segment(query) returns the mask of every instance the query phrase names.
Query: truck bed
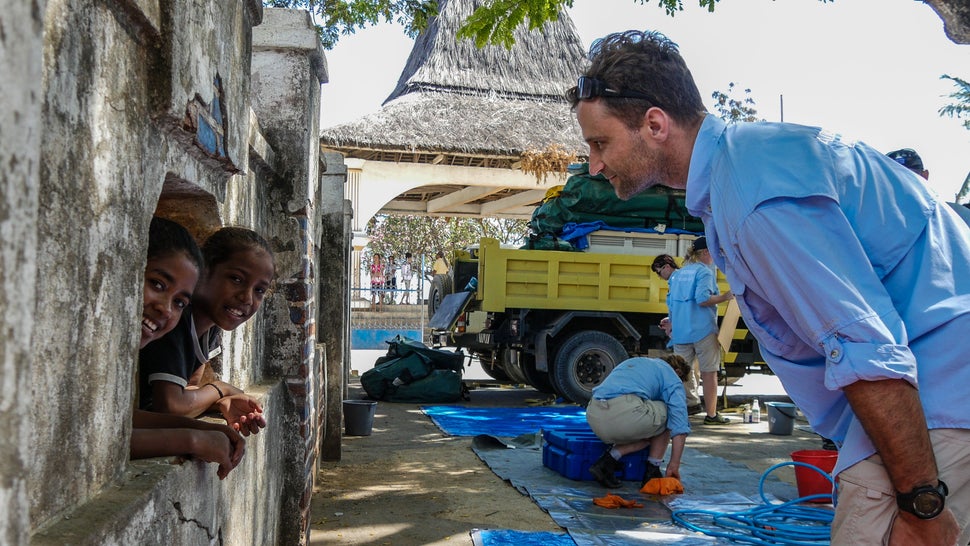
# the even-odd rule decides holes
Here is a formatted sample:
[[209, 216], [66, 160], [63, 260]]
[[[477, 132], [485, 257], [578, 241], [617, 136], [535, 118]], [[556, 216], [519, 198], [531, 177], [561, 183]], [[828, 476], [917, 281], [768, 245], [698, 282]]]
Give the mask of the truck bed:
[[[667, 282], [650, 269], [655, 256], [603, 253], [513, 249], [503, 249], [495, 239], [481, 240], [478, 268], [478, 294], [482, 311], [503, 312], [509, 309], [589, 310], [646, 313], [666, 313]], [[729, 289], [725, 280], [719, 273], [718, 284], [722, 291]]]

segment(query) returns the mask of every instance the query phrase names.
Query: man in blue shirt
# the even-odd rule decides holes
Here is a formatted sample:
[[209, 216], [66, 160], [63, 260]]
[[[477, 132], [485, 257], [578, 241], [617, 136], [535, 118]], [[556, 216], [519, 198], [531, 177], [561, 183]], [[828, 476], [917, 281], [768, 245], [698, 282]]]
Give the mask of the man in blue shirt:
[[[586, 410], [587, 420], [594, 433], [604, 442], [613, 445], [590, 467], [590, 472], [604, 487], [621, 487], [615, 473], [622, 468], [618, 460], [623, 456], [649, 448], [648, 460], [640, 488], [651, 479], [665, 476], [680, 479], [679, 467], [687, 435], [690, 431], [683, 383], [690, 371], [690, 367], [684, 359], [676, 355], [670, 355], [662, 359], [637, 357], [626, 360], [615, 367], [602, 383], [593, 388], [591, 400]], [[668, 445], [672, 443], [671, 456], [665, 474], [659, 470]]]
[[819, 128], [775, 123], [740, 123], [729, 126], [706, 111], [693, 79], [675, 44], [658, 33], [631, 31], [609, 36], [592, 44], [589, 69], [570, 93], [584, 137], [590, 146], [590, 173], [607, 176], [619, 197], [626, 198], [657, 184], [686, 189], [688, 210], [703, 219], [716, 265], [725, 272], [746, 323], [759, 342], [761, 353], [818, 432], [839, 444], [839, 501], [832, 527], [832, 544], [967, 544], [970, 539], [970, 412], [963, 407], [970, 373], [966, 341], [970, 328], [970, 229], [910, 171], [871, 147]]
[[690, 256], [695, 260], [685, 263], [684, 267], [670, 271], [669, 267], [662, 272], [658, 271], [661, 277], [669, 270], [667, 303], [672, 327], [671, 336], [674, 353], [691, 362], [696, 358], [700, 369], [703, 393], [703, 401], [706, 414], [703, 423], [707, 425], [718, 425], [729, 424], [730, 420], [717, 413], [717, 374], [722, 361], [722, 350], [718, 340], [717, 305], [730, 299], [731, 293], [720, 294], [716, 284], [715, 272], [708, 264], [712, 264], [705, 237], [701, 237], [693, 242]]

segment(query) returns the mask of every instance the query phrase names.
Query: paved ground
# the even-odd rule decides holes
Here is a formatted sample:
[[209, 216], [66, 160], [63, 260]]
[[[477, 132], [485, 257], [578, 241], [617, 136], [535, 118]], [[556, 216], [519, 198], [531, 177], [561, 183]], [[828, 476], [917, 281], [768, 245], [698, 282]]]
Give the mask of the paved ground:
[[[415, 404], [381, 403], [379, 403], [372, 436], [344, 438], [341, 462], [323, 462], [311, 506], [311, 544], [408, 545], [472, 545], [469, 532], [474, 529], [560, 530], [550, 517], [525, 496], [499, 478], [470, 450], [471, 439], [444, 436]], [[769, 435], [767, 419], [757, 424], [704, 427], [696, 415], [691, 419], [694, 431], [688, 440], [688, 447], [743, 464], [759, 473], [777, 463], [790, 460], [791, 451], [820, 448], [821, 440], [808, 430], [804, 421], [797, 422], [792, 436]], [[519, 406], [547, 399], [547, 395], [525, 388], [494, 388], [483, 384], [471, 392], [470, 406]], [[758, 396], [763, 401], [783, 399], [784, 395], [775, 377], [753, 376], [728, 389], [729, 407]], [[356, 355], [354, 369], [363, 372], [368, 360], [373, 363], [371, 355]], [[794, 485], [794, 474], [790, 467], [773, 474]], [[352, 388], [352, 398], [364, 395], [355, 382]]]

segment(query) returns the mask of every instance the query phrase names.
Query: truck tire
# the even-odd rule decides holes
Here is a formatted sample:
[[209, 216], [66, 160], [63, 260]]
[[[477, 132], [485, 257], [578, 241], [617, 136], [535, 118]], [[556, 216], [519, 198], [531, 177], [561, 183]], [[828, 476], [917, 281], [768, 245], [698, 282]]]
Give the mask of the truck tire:
[[547, 394], [558, 394], [553, 385], [549, 373], [537, 369], [534, 355], [523, 354], [522, 359], [522, 370], [529, 384], [539, 392]]
[[500, 382], [506, 382], [510, 380], [510, 378], [499, 363], [494, 362], [490, 354], [480, 353], [475, 353], [484, 372], [493, 379]]
[[620, 342], [607, 333], [593, 330], [579, 332], [567, 339], [557, 352], [550, 376], [556, 391], [564, 397], [578, 404], [585, 405], [591, 399], [592, 388], [601, 383], [615, 366], [628, 358], [628, 353]]
[[512, 350], [507, 347], [501, 350], [502, 367], [513, 383], [522, 384], [528, 384], [529, 382], [527, 377], [522, 367], [522, 362], [514, 363], [509, 353]]
[[440, 274], [436, 274], [431, 281], [428, 299], [428, 318], [431, 319], [439, 307], [443, 298], [452, 293], [452, 280], [448, 275]]

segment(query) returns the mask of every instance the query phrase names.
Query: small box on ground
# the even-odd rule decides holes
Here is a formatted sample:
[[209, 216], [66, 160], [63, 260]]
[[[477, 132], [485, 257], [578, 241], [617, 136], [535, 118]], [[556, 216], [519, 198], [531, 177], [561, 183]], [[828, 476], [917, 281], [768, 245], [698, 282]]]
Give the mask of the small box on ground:
[[[543, 430], [543, 465], [570, 479], [582, 481], [594, 481], [595, 479], [589, 472], [589, 468], [602, 454], [608, 447], [588, 428]], [[638, 481], [642, 479], [648, 454], [646, 449], [623, 457], [620, 461], [624, 467], [618, 478], [627, 481]]]

